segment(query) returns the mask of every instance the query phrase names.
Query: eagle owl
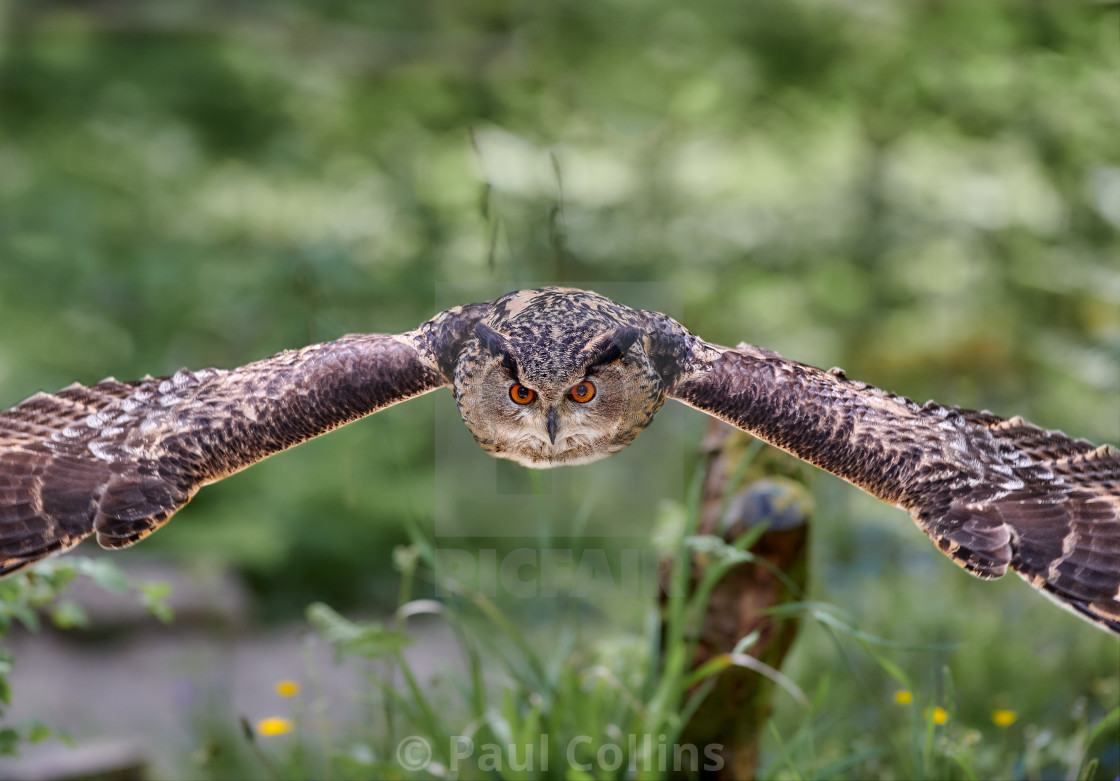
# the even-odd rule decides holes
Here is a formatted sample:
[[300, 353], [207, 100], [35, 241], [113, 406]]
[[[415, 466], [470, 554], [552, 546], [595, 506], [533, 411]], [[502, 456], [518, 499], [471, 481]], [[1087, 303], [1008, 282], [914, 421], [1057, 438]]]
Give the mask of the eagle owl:
[[976, 576], [995, 579], [1011, 568], [1036, 588], [1096, 624], [1120, 635], [1120, 451], [1039, 428], [1024, 420], [910, 400], [747, 344], [731, 348], [708, 344], [664, 314], [629, 308], [594, 293], [562, 287], [513, 292], [494, 301], [451, 308], [407, 333], [356, 335], [283, 353], [230, 371], [211, 369], [131, 382], [108, 379], [89, 388], [76, 384], [54, 394], [38, 394], [0, 415], [0, 574], [6, 574], [94, 535], [105, 548], [128, 546], [160, 526], [205, 486], [270, 455], [403, 400], [451, 384], [463, 421], [486, 452], [536, 468], [582, 464], [613, 454], [635, 440], [668, 397], [716, 416], [905, 510], [944, 553]]

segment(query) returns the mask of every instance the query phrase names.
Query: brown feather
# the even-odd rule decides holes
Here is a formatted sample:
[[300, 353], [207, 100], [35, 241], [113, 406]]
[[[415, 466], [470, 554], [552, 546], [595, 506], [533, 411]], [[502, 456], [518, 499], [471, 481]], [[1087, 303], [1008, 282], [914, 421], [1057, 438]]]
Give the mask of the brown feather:
[[413, 331], [399, 335], [355, 335], [274, 356], [233, 370], [178, 371], [174, 376], [122, 383], [110, 378], [89, 388], [76, 384], [54, 394], [41, 393], [0, 414], [0, 575], [8, 574], [50, 554], [70, 548], [94, 532], [102, 547], [125, 547], [155, 530], [191, 499], [201, 486], [224, 478], [268, 456], [395, 403], [446, 385], [458, 351], [485, 306], [450, 309]]
[[860, 487], [884, 501], [905, 508], [942, 551], [967, 570], [983, 578], [1001, 577], [1009, 567], [1033, 585], [1075, 612], [1120, 635], [1120, 451], [1039, 428], [1019, 417], [1006, 419], [987, 413], [916, 402], [846, 378], [840, 370], [826, 371], [780, 358], [777, 354], [746, 345], [731, 349], [694, 342], [691, 347], [692, 369], [672, 374], [668, 395], [725, 420]]
[[[627, 446], [652, 418], [668, 395], [739, 427], [909, 511], [919, 526], [953, 560], [979, 577], [999, 578], [1010, 568], [1038, 589], [1085, 617], [1120, 635], [1120, 451], [1038, 428], [1024, 420], [910, 400], [783, 357], [744, 343], [733, 349], [708, 344], [663, 314], [630, 309], [592, 293], [559, 287], [512, 293], [493, 302], [450, 309], [405, 335], [355, 335], [279, 355], [228, 372], [214, 369], [128, 383], [113, 380], [35, 396], [0, 415], [0, 575], [73, 545], [94, 532], [104, 547], [124, 547], [157, 528], [204, 486], [283, 449], [405, 399], [452, 382], [464, 421], [485, 450], [538, 467], [596, 460]], [[544, 400], [554, 405], [588, 372], [605, 388], [578, 418], [584, 429], [560, 441], [545, 433]], [[512, 409], [506, 382], [532, 383], [543, 401], [536, 416]], [[504, 343], [516, 377], [486, 345]]]

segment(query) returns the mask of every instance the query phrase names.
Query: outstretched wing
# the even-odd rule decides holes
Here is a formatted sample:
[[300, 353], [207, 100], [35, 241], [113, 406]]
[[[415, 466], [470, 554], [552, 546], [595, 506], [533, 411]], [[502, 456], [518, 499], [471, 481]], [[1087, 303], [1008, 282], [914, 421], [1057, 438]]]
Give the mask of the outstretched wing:
[[413, 331], [398, 335], [354, 335], [288, 352], [232, 370], [178, 371], [173, 377], [121, 383], [111, 378], [89, 388], [75, 384], [55, 394], [39, 393], [0, 415], [0, 575], [7, 574], [50, 554], [70, 548], [94, 532], [102, 547], [124, 547], [155, 530], [191, 499], [201, 486], [224, 478], [264, 458], [388, 406], [448, 384], [460, 347], [489, 305], [481, 304], [448, 310]]
[[846, 378], [840, 370], [825, 371], [781, 358], [778, 354], [744, 344], [732, 349], [706, 344], [666, 317], [652, 322], [652, 351], [663, 370], [669, 396], [722, 419], [856, 485], [884, 501], [905, 508], [945, 554], [972, 573], [985, 578], [1001, 577], [1009, 566], [1032, 585], [1083, 616], [1120, 635], [1120, 451], [1040, 429], [1025, 420], [913, 401]]

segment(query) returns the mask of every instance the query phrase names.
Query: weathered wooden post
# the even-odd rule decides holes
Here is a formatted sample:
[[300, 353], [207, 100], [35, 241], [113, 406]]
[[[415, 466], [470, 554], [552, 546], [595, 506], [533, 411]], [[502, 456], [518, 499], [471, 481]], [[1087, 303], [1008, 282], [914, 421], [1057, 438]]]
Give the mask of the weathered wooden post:
[[[798, 631], [800, 620], [765, 616], [763, 610], [791, 601], [800, 601], [807, 579], [807, 544], [811, 501], [804, 486], [782, 473], [797, 474], [796, 462], [779, 451], [765, 447], [745, 471], [739, 465], [754, 438], [724, 424], [713, 421], [703, 446], [708, 462], [703, 488], [699, 533], [717, 536], [730, 544], [759, 524], [766, 524], [766, 530], [748, 550], [771, 567], [751, 561], [734, 566], [713, 589], [702, 625], [698, 629], [694, 668], [719, 655], [732, 652], [741, 639], [757, 631], [758, 639], [744, 651], [775, 669], [779, 669]], [[700, 747], [721, 745], [722, 769], [701, 774], [720, 779], [754, 779], [758, 760], [760, 734], [770, 714], [775, 683], [757, 672], [734, 665], [721, 672], [712, 690], [684, 728], [680, 742]], [[704, 556], [694, 553], [691, 586], [695, 590], [705, 565]]]

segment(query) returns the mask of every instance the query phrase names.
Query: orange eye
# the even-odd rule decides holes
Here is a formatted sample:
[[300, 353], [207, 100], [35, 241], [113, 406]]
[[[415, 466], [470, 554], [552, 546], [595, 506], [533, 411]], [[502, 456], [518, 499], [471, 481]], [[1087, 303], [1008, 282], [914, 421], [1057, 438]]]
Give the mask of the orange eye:
[[519, 384], [515, 384], [511, 386], [509, 393], [511, 400], [520, 405], [526, 405], [533, 401], [535, 397], [534, 391]]
[[590, 401], [595, 396], [596, 392], [595, 386], [589, 381], [584, 381], [572, 387], [571, 392], [571, 397], [576, 401], [580, 403], [585, 403]]

